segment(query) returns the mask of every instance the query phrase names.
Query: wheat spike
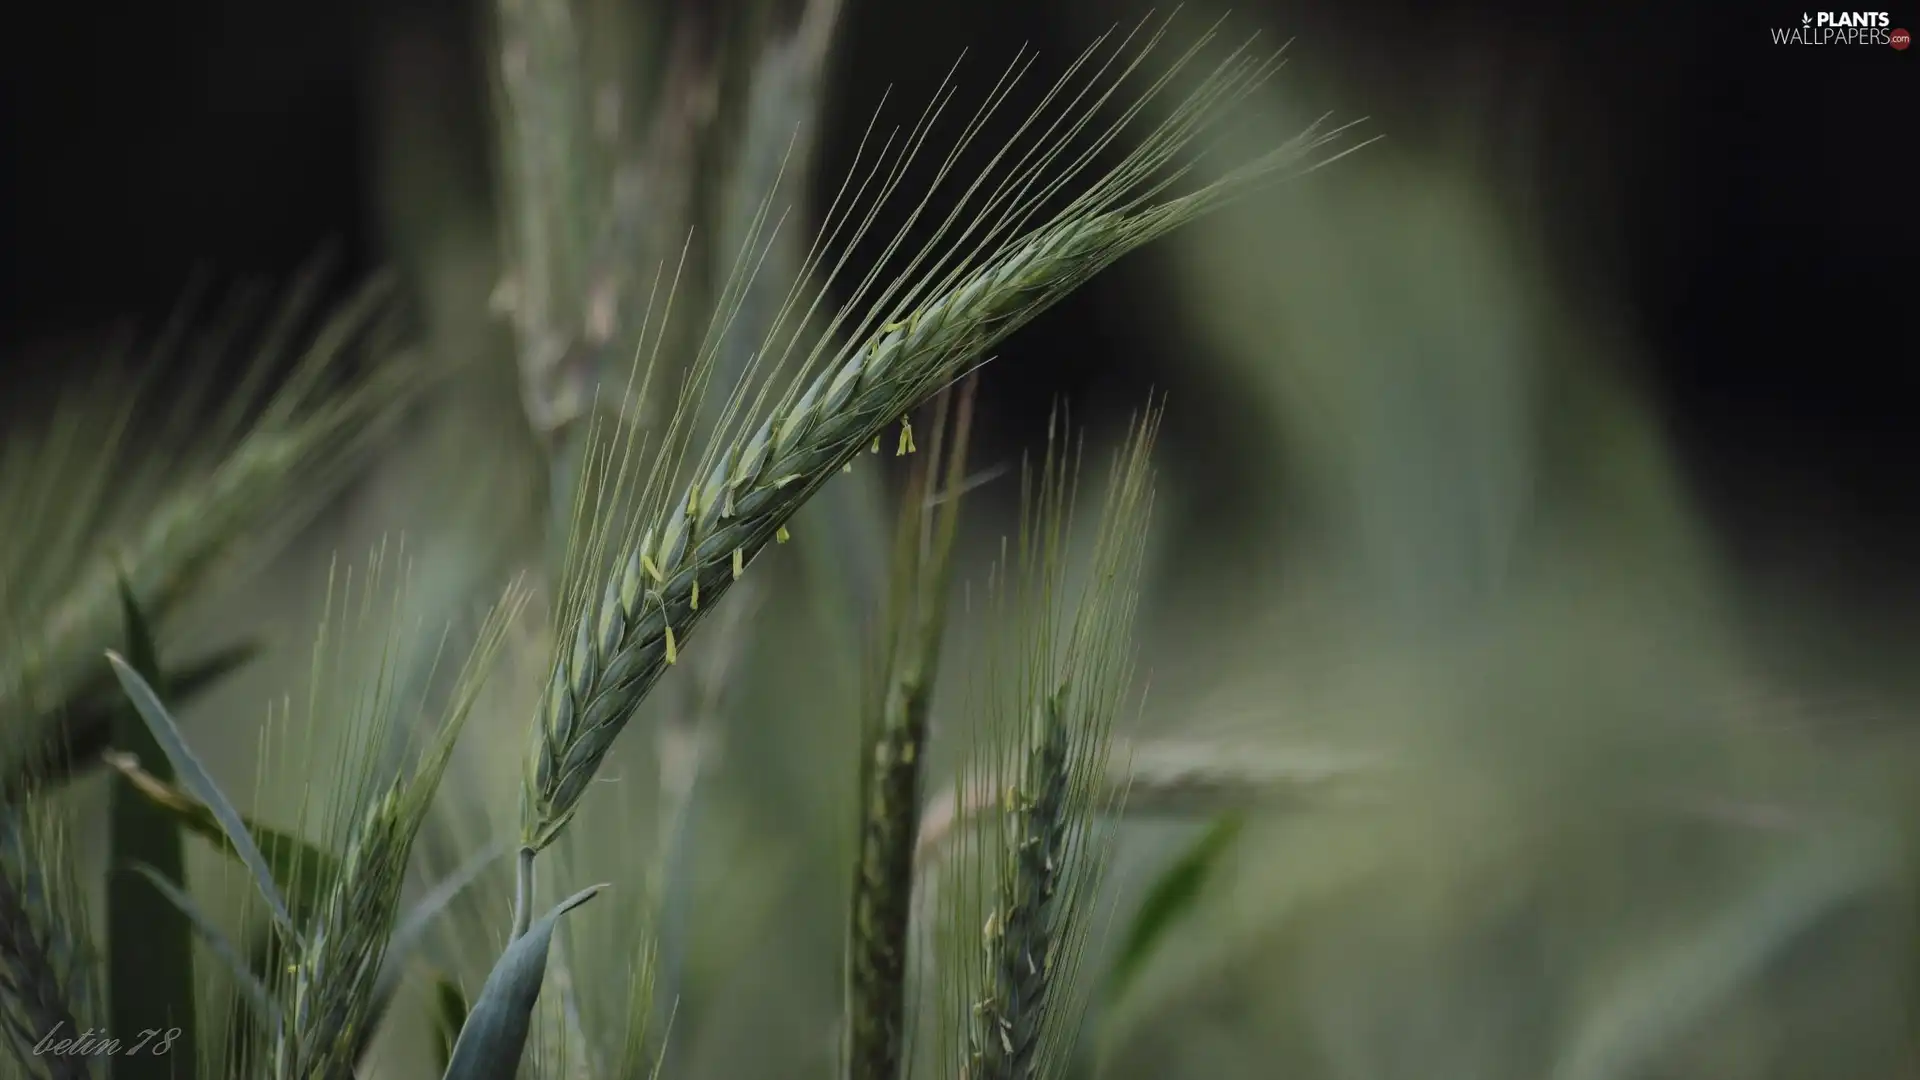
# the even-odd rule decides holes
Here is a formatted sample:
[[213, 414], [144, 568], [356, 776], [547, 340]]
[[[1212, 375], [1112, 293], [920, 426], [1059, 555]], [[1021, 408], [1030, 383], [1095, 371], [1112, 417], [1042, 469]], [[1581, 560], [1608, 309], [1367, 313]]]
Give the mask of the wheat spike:
[[92, 1011], [87, 1002], [90, 986], [84, 910], [70, 875], [70, 856], [61, 849], [65, 837], [41, 805], [0, 809], [0, 1022], [24, 1075], [49, 1080], [90, 1080], [94, 1073], [85, 1055], [35, 1051], [38, 1042], [78, 1038], [85, 1029], [82, 1022]]
[[[1221, 66], [1114, 170], [1037, 229], [1027, 223], [1086, 164], [1055, 143], [1019, 156], [1010, 146], [1011, 174], [970, 209], [976, 218], [950, 236], [970, 246], [951, 266], [926, 252], [867, 305], [849, 345], [817, 368], [821, 344], [758, 426], [715, 433], [684, 495], [663, 485], [643, 498], [632, 541], [611, 538], [612, 571], [574, 603], [567, 649], [557, 656], [534, 728], [523, 801], [524, 844], [544, 849], [567, 823], [618, 733], [668, 666], [670, 645], [683, 649], [698, 619], [723, 598], [741, 567], [779, 537], [798, 508], [860, 450], [1032, 318], [1122, 256], [1278, 173], [1294, 169], [1339, 133], [1315, 128], [1225, 179], [1192, 194], [1155, 203], [1169, 181], [1159, 175], [1220, 111], [1257, 87], [1273, 72], [1275, 58], [1248, 59], [1243, 50]], [[1094, 115], [1082, 92], [1068, 102], [1069, 115], [1040, 134], [1066, 137], [1081, 131]], [[1118, 123], [1097, 142], [1104, 147], [1125, 125]], [[670, 461], [654, 475], [668, 478], [678, 468]], [[688, 393], [697, 398], [702, 383], [695, 378]], [[784, 357], [776, 343], [764, 353]], [[691, 603], [696, 583], [703, 601]]]
[[[372, 559], [356, 612], [351, 578], [341, 593], [341, 607], [350, 611], [336, 626], [323, 625], [316, 653], [316, 683], [308, 723], [330, 716], [349, 726], [350, 744], [331, 791], [335, 833], [345, 832], [339, 869], [298, 941], [292, 943], [289, 969], [276, 973], [276, 997], [283, 1005], [272, 1053], [275, 1076], [288, 1080], [350, 1075], [366, 1039], [414, 845], [455, 745], [528, 594], [517, 584], [511, 585], [483, 622], [418, 764], [395, 772], [380, 761], [396, 739], [406, 743], [418, 735], [416, 703], [395, 686], [402, 635], [414, 630], [403, 559], [397, 588], [382, 587], [384, 545]], [[373, 600], [390, 591], [392, 608], [377, 612]]]
[[405, 783], [394, 783], [366, 812], [363, 824], [350, 839], [339, 880], [334, 884], [281, 991], [281, 999], [288, 1003], [276, 1056], [276, 1075], [288, 1079], [349, 1074], [362, 1026], [368, 1022], [373, 993], [400, 894], [411, 837]]
[[1094, 828], [1105, 807], [1101, 780], [1110, 754], [1111, 730], [1132, 681], [1131, 632], [1144, 554], [1144, 523], [1152, 502], [1147, 453], [1158, 428], [1156, 409], [1137, 425], [1112, 474], [1086, 584], [1074, 598], [1064, 595], [1065, 525], [1072, 515], [1072, 466], [1051, 448], [1030, 504], [1033, 520], [1023, 526], [1015, 583], [998, 585], [997, 609], [1010, 618], [1011, 662], [999, 658], [984, 683], [995, 696], [976, 758], [960, 782], [999, 793], [990, 819], [957, 835], [953, 885], [942, 890], [940, 922], [949, 942], [940, 973], [945, 1011], [938, 1054], [943, 1068], [971, 1080], [1030, 1080], [1057, 1075], [1075, 1027], [1081, 998], [1075, 978], [1094, 895], [1108, 855]]
[[973, 1037], [971, 1074], [989, 1080], [1031, 1077], [1040, 1052], [1054, 962], [1056, 905], [1067, 870], [1070, 819], [1068, 802], [1072, 783], [1069, 727], [1063, 714], [1062, 693], [1058, 693], [1041, 708], [1037, 724], [1040, 734], [1028, 751], [1026, 773], [1011, 795], [1007, 825], [1012, 833], [1010, 868], [1004, 872], [999, 898], [983, 932], [992, 970], [991, 993], [982, 1001]]

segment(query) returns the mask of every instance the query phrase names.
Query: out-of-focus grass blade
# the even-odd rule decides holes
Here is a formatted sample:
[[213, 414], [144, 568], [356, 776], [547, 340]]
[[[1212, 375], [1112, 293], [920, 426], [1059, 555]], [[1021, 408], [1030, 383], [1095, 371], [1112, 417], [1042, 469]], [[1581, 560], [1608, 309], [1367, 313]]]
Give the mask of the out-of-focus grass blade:
[[436, 1040], [434, 1051], [436, 1066], [443, 1075], [450, 1066], [454, 1047], [470, 1012], [470, 1004], [463, 990], [451, 979], [443, 975], [435, 979], [433, 991], [433, 1018]]
[[151, 732], [159, 746], [188, 789], [205, 804], [216, 819], [235, 852], [251, 872], [278, 924], [297, 941], [301, 939], [285, 899], [272, 876], [270, 868], [242, 819], [184, 741], [175, 722], [149, 684], [120, 656], [110, 651], [106, 656], [121, 684]]
[[573, 895], [540, 918], [506, 948], [490, 974], [461, 1029], [443, 1080], [510, 1080], [517, 1075], [544, 977], [552, 936], [560, 918], [594, 897], [606, 885], [596, 885]]
[[1884, 882], [1898, 868], [1891, 846], [1867, 837], [1825, 838], [1779, 865], [1755, 891], [1625, 976], [1586, 1018], [1552, 1072], [1552, 1080], [1616, 1080], [1648, 1074], [1670, 1044], [1737, 992], [1752, 985], [1753, 975], [1788, 949], [1821, 920]]
[[[46, 791], [95, 766], [111, 741], [113, 717], [127, 706], [125, 695], [118, 689], [107, 670], [102, 669], [99, 679], [55, 714], [41, 717], [36, 727], [55, 736], [35, 752], [25, 756], [17, 769], [9, 769], [5, 801], [11, 804], [25, 794], [27, 777], [35, 791]], [[161, 669], [168, 695], [177, 705], [187, 705], [261, 653], [262, 642], [248, 641], [216, 651], [169, 672]]]
[[[127, 1080], [157, 1080], [171, 1076], [176, 1062], [198, 1062], [194, 1005], [197, 991], [193, 973], [192, 925], [185, 913], [127, 874], [110, 874], [107, 883], [109, 1030], [131, 1034], [155, 1028], [179, 1031], [168, 1056], [131, 1055], [116, 1064], [115, 1076]], [[183, 893], [185, 888], [183, 840], [170, 815], [123, 784], [115, 784], [109, 792], [109, 845], [111, 866], [139, 865]], [[119, 588], [128, 654], [133, 667], [151, 683], [165, 687], [153, 634], [124, 578]], [[110, 720], [110, 742], [116, 749], [153, 760], [161, 783], [172, 778], [158, 743], [131, 706], [123, 702]]]
[[232, 943], [214, 922], [202, 911], [189, 895], [150, 867], [137, 864], [129, 868], [146, 878], [188, 921], [221, 961], [226, 964], [242, 995], [261, 1017], [270, 1023], [278, 1023], [278, 1010], [265, 985], [249, 968]]
[[1109, 1001], [1119, 1001], [1172, 929], [1188, 915], [1204, 892], [1204, 888], [1244, 827], [1244, 819], [1239, 813], [1220, 816], [1152, 885], [1130, 925], [1107, 981], [1106, 992]]
[[[330, 852], [293, 834], [261, 825], [243, 816], [242, 822], [257, 844], [272, 877], [287, 898], [289, 910], [297, 925], [305, 925], [333, 882], [339, 864]], [[108, 753], [106, 762], [120, 773], [128, 788], [170, 819], [172, 823], [221, 846], [231, 856], [245, 864], [212, 811], [190, 793], [146, 770], [140, 760], [130, 755]]]

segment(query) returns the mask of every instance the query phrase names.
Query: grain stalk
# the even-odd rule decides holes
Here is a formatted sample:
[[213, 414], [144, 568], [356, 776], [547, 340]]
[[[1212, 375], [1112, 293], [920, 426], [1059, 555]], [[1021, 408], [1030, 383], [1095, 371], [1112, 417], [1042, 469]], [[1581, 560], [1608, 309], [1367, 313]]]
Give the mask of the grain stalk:
[[[723, 0], [694, 4], [673, 0], [625, 0], [617, 4], [581, 4], [572, 0], [497, 0], [493, 5], [500, 49], [495, 87], [508, 270], [494, 301], [516, 332], [524, 409], [535, 432], [548, 444], [555, 511], [551, 541], [563, 555], [571, 499], [583, 475], [596, 389], [633, 354], [651, 266], [681, 257], [676, 301], [705, 316], [714, 298], [714, 272], [748, 244], [760, 204], [772, 193], [784, 203], [801, 196], [818, 124], [821, 75], [841, 0]], [[783, 245], [768, 254], [757, 286], [734, 300], [742, 333], [718, 361], [724, 378], [738, 378], [752, 363], [752, 349], [794, 278], [798, 255]], [[631, 423], [652, 424], [645, 400], [627, 400], [615, 410]], [[690, 358], [692, 342], [676, 339], [670, 355]]]
[[944, 465], [943, 498], [936, 500], [928, 479], [935, 466], [918, 468], [906, 492], [893, 587], [894, 607], [863, 761], [861, 830], [851, 907], [847, 1063], [851, 1080], [897, 1080], [906, 1059], [907, 987], [915, 850], [927, 750], [929, 711], [946, 619], [951, 550], [957, 527], [976, 379], [969, 376], [952, 420], [952, 449], [946, 450], [948, 410], [942, 400], [929, 458]]
[[[636, 490], [631, 510], [593, 520], [573, 552], [561, 625], [567, 628], [533, 727], [522, 800], [524, 849], [537, 854], [564, 829], [615, 738], [705, 615], [767, 546], [786, 539], [788, 522], [804, 502], [895, 422], [903, 423], [898, 452], [912, 449], [905, 416], [1027, 322], [1121, 256], [1264, 182], [1312, 167], [1311, 155], [1341, 133], [1317, 127], [1197, 193], [1156, 201], [1184, 172], [1177, 159], [1222, 113], [1269, 79], [1279, 59], [1237, 50], [1115, 168], [1035, 228], [1034, 222], [1198, 52], [1203, 39], [1104, 130], [1093, 127], [1101, 107], [1117, 94], [1160, 37], [1156, 31], [1128, 63], [1089, 49], [962, 196], [927, 246], [890, 277], [878, 268], [866, 276], [770, 404], [771, 376], [752, 395], [746, 380], [733, 392], [723, 425], [689, 469], [693, 482], [679, 486], [687, 460], [686, 420], [703, 398], [716, 347], [729, 328], [721, 319], [711, 329], [644, 481], [632, 474], [633, 437], [614, 438], [601, 466], [614, 496]], [[947, 100], [944, 92], [894, 155], [881, 153], [879, 205], [893, 193]], [[935, 175], [936, 188], [1009, 91], [1023, 64], [1000, 83]], [[761, 363], [778, 369], [798, 343], [798, 329], [782, 344], [777, 329], [761, 351]], [[1091, 148], [1075, 157], [1073, 140], [1092, 131]], [[514, 927], [524, 930], [532, 909], [521, 902]], [[874, 219], [869, 213], [852, 228], [856, 243]], [[744, 266], [728, 291], [734, 296], [752, 271]], [[885, 263], [905, 244], [906, 229], [888, 247]], [[781, 327], [797, 301], [796, 292], [774, 324]], [[826, 229], [826, 243], [838, 236], [843, 221]], [[841, 336], [853, 343], [834, 351], [829, 342]], [[1088, 86], [1074, 83], [1092, 65]]]

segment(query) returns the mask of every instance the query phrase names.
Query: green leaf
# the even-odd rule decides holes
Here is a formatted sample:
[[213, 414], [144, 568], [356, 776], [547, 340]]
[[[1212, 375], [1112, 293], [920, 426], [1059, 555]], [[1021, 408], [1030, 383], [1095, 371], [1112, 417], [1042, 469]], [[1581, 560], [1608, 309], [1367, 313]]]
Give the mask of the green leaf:
[[1235, 813], [1219, 817], [1151, 887], [1131, 923], [1107, 981], [1106, 993], [1110, 1001], [1121, 998], [1167, 935], [1195, 907], [1207, 883], [1243, 827], [1244, 819]]
[[271, 1024], [278, 1024], [278, 1009], [265, 985], [251, 970], [230, 941], [220, 929], [197, 905], [188, 894], [151, 867], [137, 864], [128, 868], [144, 876], [173, 907], [186, 917], [199, 935], [229, 970], [242, 994], [258, 1013]]
[[[289, 910], [298, 925], [307, 925], [334, 881], [339, 861], [328, 851], [292, 833], [262, 825], [242, 815], [243, 824], [255, 840], [273, 878], [288, 901]], [[169, 818], [175, 825], [215, 843], [238, 861], [243, 861], [211, 810], [188, 792], [149, 773], [133, 755], [110, 752], [103, 759], [120, 774], [127, 787]]]
[[530, 1028], [531, 1015], [541, 992], [552, 936], [560, 917], [591, 899], [606, 885], [596, 885], [573, 895], [538, 920], [508, 945], [487, 979], [455, 1043], [443, 1080], [512, 1080], [516, 1076]]
[[[135, 1054], [118, 1063], [114, 1074], [122, 1080], [161, 1080], [171, 1075], [175, 1061], [197, 1062], [195, 1007], [197, 990], [193, 969], [193, 926], [185, 913], [127, 874], [113, 874], [107, 880], [108, 1015], [109, 1031], [136, 1033], [154, 1028], [179, 1030], [168, 1057]], [[114, 785], [109, 792], [109, 847], [111, 866], [139, 864], [180, 892], [185, 888], [183, 842], [169, 815], [121, 785]], [[164, 686], [153, 634], [123, 577], [119, 589], [129, 658], [137, 671], [151, 682]], [[109, 738], [113, 747], [154, 760], [161, 781], [172, 779], [160, 749], [134, 709], [124, 702], [110, 715]]]
[[268, 865], [242, 819], [185, 742], [175, 722], [150, 685], [119, 655], [110, 651], [106, 654], [120, 683], [152, 733], [162, 752], [190, 791], [211, 810], [235, 852], [252, 874], [277, 923], [296, 941], [302, 940]]
[[470, 1004], [463, 990], [447, 976], [436, 976], [433, 991], [433, 1019], [436, 1040], [435, 1047], [436, 1066], [443, 1075], [449, 1067], [456, 1042], [469, 1014]]

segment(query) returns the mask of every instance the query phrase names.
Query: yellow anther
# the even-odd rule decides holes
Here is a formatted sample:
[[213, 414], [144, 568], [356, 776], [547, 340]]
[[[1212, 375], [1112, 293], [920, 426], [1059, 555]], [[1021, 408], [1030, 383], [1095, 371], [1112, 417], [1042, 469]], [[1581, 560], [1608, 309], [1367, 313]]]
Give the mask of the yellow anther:
[[870, 453], [877, 455], [880, 451], [881, 445], [881, 436], [876, 434], [873, 439], [870, 448]]
[[741, 549], [735, 548], [732, 553], [732, 573], [735, 580], [739, 579], [743, 572], [743, 554]]
[[664, 578], [662, 572], [649, 555], [643, 555], [641, 560], [643, 568], [656, 583], [664, 583]]
[[699, 583], [696, 577], [691, 586], [690, 607], [693, 610], [698, 610], [699, 606]]
[[665, 628], [665, 660], [668, 665], [673, 665], [677, 663], [677, 649], [675, 635], [670, 625]]
[[776, 534], [776, 542], [782, 544], [786, 543], [790, 538], [790, 533], [786, 527], [783, 525], [778, 527]]
[[903, 417], [901, 421], [901, 433], [897, 449], [896, 456], [902, 456], [913, 453], [916, 449], [913, 438], [910, 420]]

